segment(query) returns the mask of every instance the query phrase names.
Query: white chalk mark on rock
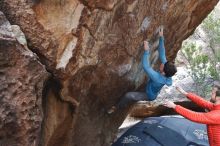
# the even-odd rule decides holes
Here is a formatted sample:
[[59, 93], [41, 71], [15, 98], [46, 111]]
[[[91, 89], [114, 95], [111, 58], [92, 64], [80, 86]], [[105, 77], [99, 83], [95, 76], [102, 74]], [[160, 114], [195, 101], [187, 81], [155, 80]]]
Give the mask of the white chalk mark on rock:
[[76, 26], [78, 26], [82, 11], [84, 7], [84, 5], [83, 4], [79, 4], [75, 10], [73, 16], [72, 17], [72, 21], [71, 26], [72, 24], [71, 28], [73, 29], [78, 27]]
[[68, 63], [70, 58], [72, 57], [72, 53], [76, 46], [78, 38], [74, 37], [73, 36], [73, 40], [69, 42], [66, 48], [65, 49], [65, 50], [62, 55], [60, 59], [58, 65], [57, 63], [56, 69], [62, 68], [66, 69], [65, 68]]
[[143, 32], [149, 27], [151, 22], [151, 18], [147, 17], [146, 16], [142, 22], [141, 26], [138, 30], [137, 33]]

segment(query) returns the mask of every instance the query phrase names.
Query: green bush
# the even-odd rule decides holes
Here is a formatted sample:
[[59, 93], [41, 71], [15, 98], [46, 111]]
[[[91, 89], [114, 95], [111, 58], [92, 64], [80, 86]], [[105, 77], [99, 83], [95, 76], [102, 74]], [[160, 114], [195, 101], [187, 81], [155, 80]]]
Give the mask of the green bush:
[[[206, 36], [204, 40], [203, 41], [206, 45], [207, 47], [205, 48], [197, 44], [190, 39], [186, 40], [183, 44], [181, 49], [181, 53], [184, 58], [188, 61], [186, 64], [188, 69], [190, 70], [190, 74], [195, 83], [196, 89], [198, 94], [199, 93], [205, 97], [208, 95], [210, 96], [210, 92], [212, 84], [208, 81], [220, 80], [220, 70], [218, 66], [219, 66], [220, 62], [220, 19], [216, 17], [216, 12], [214, 11], [202, 22], [201, 27], [204, 32]], [[202, 40], [203, 38], [199, 36], [199, 30], [196, 30], [194, 34], [193, 33], [193, 37], [198, 37]]]

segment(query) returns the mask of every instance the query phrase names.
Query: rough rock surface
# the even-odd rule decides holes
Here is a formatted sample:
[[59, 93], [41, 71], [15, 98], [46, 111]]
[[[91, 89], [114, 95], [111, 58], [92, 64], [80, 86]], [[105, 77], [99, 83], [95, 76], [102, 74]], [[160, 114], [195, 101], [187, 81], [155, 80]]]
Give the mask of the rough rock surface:
[[25, 38], [20, 35], [16, 35], [21, 32], [18, 26], [11, 26], [1, 11], [0, 12], [0, 83], [1, 81], [0, 90], [0, 146], [31, 146], [38, 145], [40, 138], [41, 126], [43, 118], [42, 103], [42, 95], [43, 85], [48, 75], [45, 68], [38, 60], [37, 56], [20, 43], [23, 37], [23, 41]]
[[165, 29], [166, 44], [168, 60], [174, 60], [183, 40], [189, 36], [213, 8], [219, 0], [123, 0], [21, 0], [17, 1], [13, 0], [0, 0], [0, 10], [4, 12], [9, 21], [13, 24], [19, 25], [27, 39], [27, 45], [33, 52], [37, 54], [41, 62], [54, 77], [45, 88], [45, 95], [43, 103], [44, 113], [44, 121], [42, 124], [41, 145], [54, 146], [109, 146], [117, 130], [126, 115], [127, 110], [111, 115], [106, 115], [106, 109], [117, 102], [125, 92], [140, 89], [142, 85], [146, 82], [146, 77], [143, 72], [140, 62], [143, 51], [141, 46], [144, 39], [149, 39], [152, 46], [152, 63], [156, 68], [158, 63], [156, 60], [158, 56], [155, 50], [158, 42], [155, 36], [159, 26], [163, 25]]

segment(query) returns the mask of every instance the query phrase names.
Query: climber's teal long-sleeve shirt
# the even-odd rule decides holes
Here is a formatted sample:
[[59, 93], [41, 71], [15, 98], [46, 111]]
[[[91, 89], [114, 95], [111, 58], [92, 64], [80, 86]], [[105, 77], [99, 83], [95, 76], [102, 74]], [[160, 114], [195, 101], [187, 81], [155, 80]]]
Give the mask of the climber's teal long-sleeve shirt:
[[[165, 84], [169, 86], [173, 85], [172, 84], [172, 78], [170, 77], [166, 77], [160, 73], [152, 69], [152, 67], [150, 65], [149, 59], [150, 53], [149, 51], [145, 51], [143, 55], [142, 62], [142, 63], [144, 70], [148, 76], [149, 79], [147, 83], [146, 89], [146, 93], [149, 101], [155, 100], [159, 93], [161, 89]], [[161, 37], [159, 39], [159, 47], [158, 49], [159, 53], [159, 57], [162, 63], [165, 64], [167, 62], [165, 54], [164, 39], [165, 38]]]

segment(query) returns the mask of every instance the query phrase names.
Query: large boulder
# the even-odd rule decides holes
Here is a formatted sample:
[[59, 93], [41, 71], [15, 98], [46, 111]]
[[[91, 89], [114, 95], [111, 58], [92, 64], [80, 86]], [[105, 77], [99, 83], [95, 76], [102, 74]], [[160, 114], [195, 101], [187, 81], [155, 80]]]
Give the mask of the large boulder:
[[[51, 73], [53, 77], [44, 88], [45, 94], [43, 98], [44, 118], [42, 125], [41, 140], [40, 144], [50, 146], [108, 146], [110, 145], [119, 126], [123, 121], [128, 110], [121, 111], [111, 115], [106, 115], [106, 110], [120, 99], [126, 92], [141, 89], [146, 80], [140, 61], [143, 52], [142, 43], [144, 39], [149, 39], [152, 47], [152, 55], [151, 59], [154, 67], [157, 68], [158, 64], [157, 60], [158, 56], [156, 49], [158, 42], [156, 34], [159, 26], [163, 25], [165, 29], [166, 47], [166, 52], [168, 60], [172, 61], [174, 60], [183, 40], [189, 36], [214, 7], [219, 0], [171, 0], [167, 1], [163, 0], [21, 0], [17, 1], [13, 0], [0, 0], [0, 10], [4, 12], [9, 21], [13, 24], [19, 25], [27, 39], [27, 45], [32, 51], [38, 55], [40, 62], [46, 66], [47, 71]], [[31, 71], [29, 74], [34, 75]]]
[[47, 72], [44, 65], [43, 65], [38, 61], [38, 57], [25, 46], [26, 39], [21, 31], [18, 26], [11, 26], [1, 11], [0, 12], [0, 83], [1, 81], [0, 90], [0, 145], [5, 146], [25, 146], [38, 145], [40, 140], [41, 126], [43, 120], [42, 97], [42, 93], [44, 88], [44, 84], [49, 74]]

